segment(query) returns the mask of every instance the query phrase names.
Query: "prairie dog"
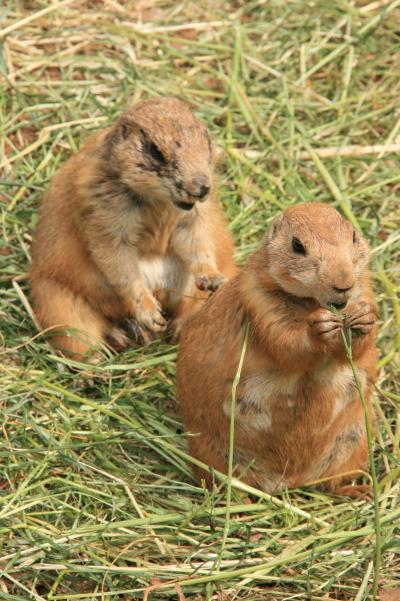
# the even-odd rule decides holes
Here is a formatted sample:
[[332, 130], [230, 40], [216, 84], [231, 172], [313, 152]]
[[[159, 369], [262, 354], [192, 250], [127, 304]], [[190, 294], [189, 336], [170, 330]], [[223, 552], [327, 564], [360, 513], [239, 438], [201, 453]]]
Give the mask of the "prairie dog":
[[[211, 142], [206, 126], [195, 117], [185, 102], [175, 98], [155, 98], [138, 103], [121, 115], [113, 125], [91, 136], [79, 152], [68, 160], [57, 173], [43, 199], [33, 247], [33, 262], [30, 275], [33, 301], [40, 326], [53, 329], [52, 345], [69, 355], [80, 359], [98, 342], [106, 342], [117, 348], [124, 347], [135, 337], [146, 336], [145, 331], [160, 332], [167, 327], [166, 313], [178, 323], [199, 307], [206, 296], [237, 271], [233, 259], [233, 243], [226, 227], [224, 216], [215, 201]], [[65, 328], [72, 328], [70, 336]]]
[[[177, 396], [183, 415], [192, 455], [218, 470], [227, 472], [232, 384], [237, 371], [246, 328], [248, 323], [249, 338], [238, 388], [235, 421], [235, 473], [251, 484], [272, 493], [286, 487], [296, 487], [326, 478], [326, 488], [335, 491], [347, 472], [364, 469], [367, 463], [367, 444], [363, 410], [341, 336], [341, 318], [328, 309], [332, 305], [345, 313], [344, 323], [353, 333], [352, 341], [353, 357], [371, 415], [370, 395], [376, 367], [375, 330], [376, 314], [368, 269], [369, 253], [366, 241], [336, 210], [323, 203], [307, 203], [288, 208], [269, 229], [261, 245], [240, 273], [217, 292], [202, 310], [187, 321], [182, 330], [177, 365]], [[210, 483], [210, 476], [197, 468], [196, 475]]]

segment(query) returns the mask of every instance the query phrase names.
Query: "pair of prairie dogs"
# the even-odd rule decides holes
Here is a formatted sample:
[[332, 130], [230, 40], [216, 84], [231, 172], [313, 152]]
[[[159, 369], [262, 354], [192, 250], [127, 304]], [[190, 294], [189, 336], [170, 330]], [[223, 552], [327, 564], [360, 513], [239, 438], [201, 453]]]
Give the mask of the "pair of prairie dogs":
[[[323, 479], [333, 488], [348, 475], [366, 467], [367, 450], [363, 413], [341, 339], [342, 319], [329, 310], [331, 305], [347, 311], [344, 325], [353, 332], [353, 354], [368, 404], [375, 371], [375, 311], [368, 271], [368, 248], [363, 238], [331, 207], [318, 203], [294, 206], [285, 211], [270, 228], [261, 246], [239, 274], [233, 259], [233, 243], [214, 195], [212, 148], [206, 127], [194, 117], [186, 103], [174, 98], [146, 100], [132, 107], [111, 126], [91, 137], [81, 150], [60, 169], [44, 198], [34, 244], [31, 283], [36, 313], [41, 326], [53, 334], [52, 343], [63, 352], [79, 359], [88, 355], [101, 342], [120, 348], [148, 338], [149, 333], [165, 331], [169, 318], [175, 331], [181, 331], [177, 371], [177, 394], [188, 431], [198, 434], [188, 438], [192, 454], [210, 466], [226, 472], [229, 447], [230, 398], [246, 328], [250, 335], [238, 391], [235, 438], [235, 472], [249, 482], [269, 491]], [[209, 472], [198, 470], [197, 475], [210, 481]], [[207, 295], [221, 287], [205, 304]]]

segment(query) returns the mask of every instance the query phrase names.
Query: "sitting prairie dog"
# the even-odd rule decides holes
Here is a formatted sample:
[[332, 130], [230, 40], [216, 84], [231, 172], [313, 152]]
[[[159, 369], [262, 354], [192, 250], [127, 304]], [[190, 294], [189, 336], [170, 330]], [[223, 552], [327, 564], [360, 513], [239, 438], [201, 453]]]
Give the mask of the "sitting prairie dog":
[[[175, 98], [154, 98], [133, 105], [111, 126], [90, 137], [82, 149], [68, 160], [55, 176], [43, 200], [33, 247], [33, 262], [30, 275], [34, 307], [41, 327], [53, 329], [52, 344], [68, 355], [81, 359], [99, 340], [121, 349], [135, 338], [146, 337], [145, 331], [160, 332], [167, 328], [166, 313], [179, 325], [189, 313], [198, 309], [208, 294], [236, 272], [233, 256], [233, 243], [214, 195], [212, 147], [207, 129], [193, 114], [185, 102]], [[74, 329], [69, 336], [64, 327]]]
[[[353, 331], [352, 341], [353, 357], [371, 415], [370, 395], [376, 367], [375, 330], [376, 314], [368, 269], [369, 253], [366, 241], [336, 210], [323, 203], [307, 203], [288, 208], [269, 229], [260, 248], [255, 252], [241, 272], [208, 300], [205, 307], [186, 322], [182, 330], [177, 365], [177, 396], [183, 415], [191, 453], [194, 457], [222, 472], [227, 472], [232, 388], [247, 327], [249, 328], [248, 343], [238, 387], [235, 420], [234, 473], [252, 485], [272, 493], [286, 487], [296, 487], [324, 479], [326, 488], [344, 494], [357, 493], [357, 487], [345, 486], [338, 488], [347, 473], [366, 468], [368, 453], [363, 409], [341, 335], [341, 317], [328, 309], [332, 305], [345, 313], [344, 324]], [[210, 484], [210, 475], [197, 467], [196, 476]]]

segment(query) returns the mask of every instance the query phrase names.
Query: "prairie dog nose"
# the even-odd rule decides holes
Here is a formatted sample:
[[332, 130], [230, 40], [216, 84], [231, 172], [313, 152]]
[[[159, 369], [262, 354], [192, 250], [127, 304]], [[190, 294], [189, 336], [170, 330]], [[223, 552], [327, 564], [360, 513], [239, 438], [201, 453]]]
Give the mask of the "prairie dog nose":
[[347, 265], [340, 268], [336, 271], [333, 278], [332, 288], [336, 293], [340, 293], [344, 294], [348, 292], [353, 288], [354, 284], [354, 277], [351, 270]]
[[198, 194], [198, 195], [200, 198], [204, 198], [208, 193], [210, 189], [209, 185], [205, 185], [201, 186], [199, 193]]
[[192, 196], [202, 199], [209, 193], [210, 189], [210, 180], [208, 176], [204, 175], [200, 175], [193, 178], [190, 184], [186, 189], [188, 193]]
[[352, 283], [350, 286], [346, 287], [338, 287], [334, 285], [333, 288], [334, 291], [340, 293], [345, 293], [352, 289], [353, 285]]

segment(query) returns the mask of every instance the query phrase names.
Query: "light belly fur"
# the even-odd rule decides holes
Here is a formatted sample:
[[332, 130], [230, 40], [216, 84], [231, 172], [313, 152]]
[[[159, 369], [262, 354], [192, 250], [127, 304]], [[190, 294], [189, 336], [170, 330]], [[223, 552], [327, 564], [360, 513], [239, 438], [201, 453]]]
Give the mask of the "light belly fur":
[[181, 292], [185, 286], [188, 275], [183, 270], [183, 266], [179, 260], [171, 256], [164, 256], [154, 257], [147, 259], [140, 259], [139, 264], [139, 270], [149, 289], [153, 292], [160, 290], [167, 290], [173, 292]]
[[[267, 430], [273, 428], [272, 407], [271, 403], [275, 403], [278, 396], [281, 404], [285, 401], [290, 414], [296, 404], [296, 396], [301, 377], [296, 374], [283, 377], [272, 372], [254, 373], [245, 379], [240, 391], [237, 406], [237, 421], [248, 430]], [[318, 388], [327, 386], [334, 391], [334, 399], [331, 409], [331, 415], [325, 427], [329, 427], [337, 417], [355, 397], [356, 393], [354, 378], [351, 368], [347, 366], [339, 366], [335, 364], [328, 364], [320, 372], [315, 374], [309, 382], [311, 398], [319, 396]], [[226, 416], [230, 417], [231, 401], [228, 397], [222, 404], [223, 411]], [[358, 370], [358, 374], [363, 387], [365, 386], [366, 379], [364, 370]]]

